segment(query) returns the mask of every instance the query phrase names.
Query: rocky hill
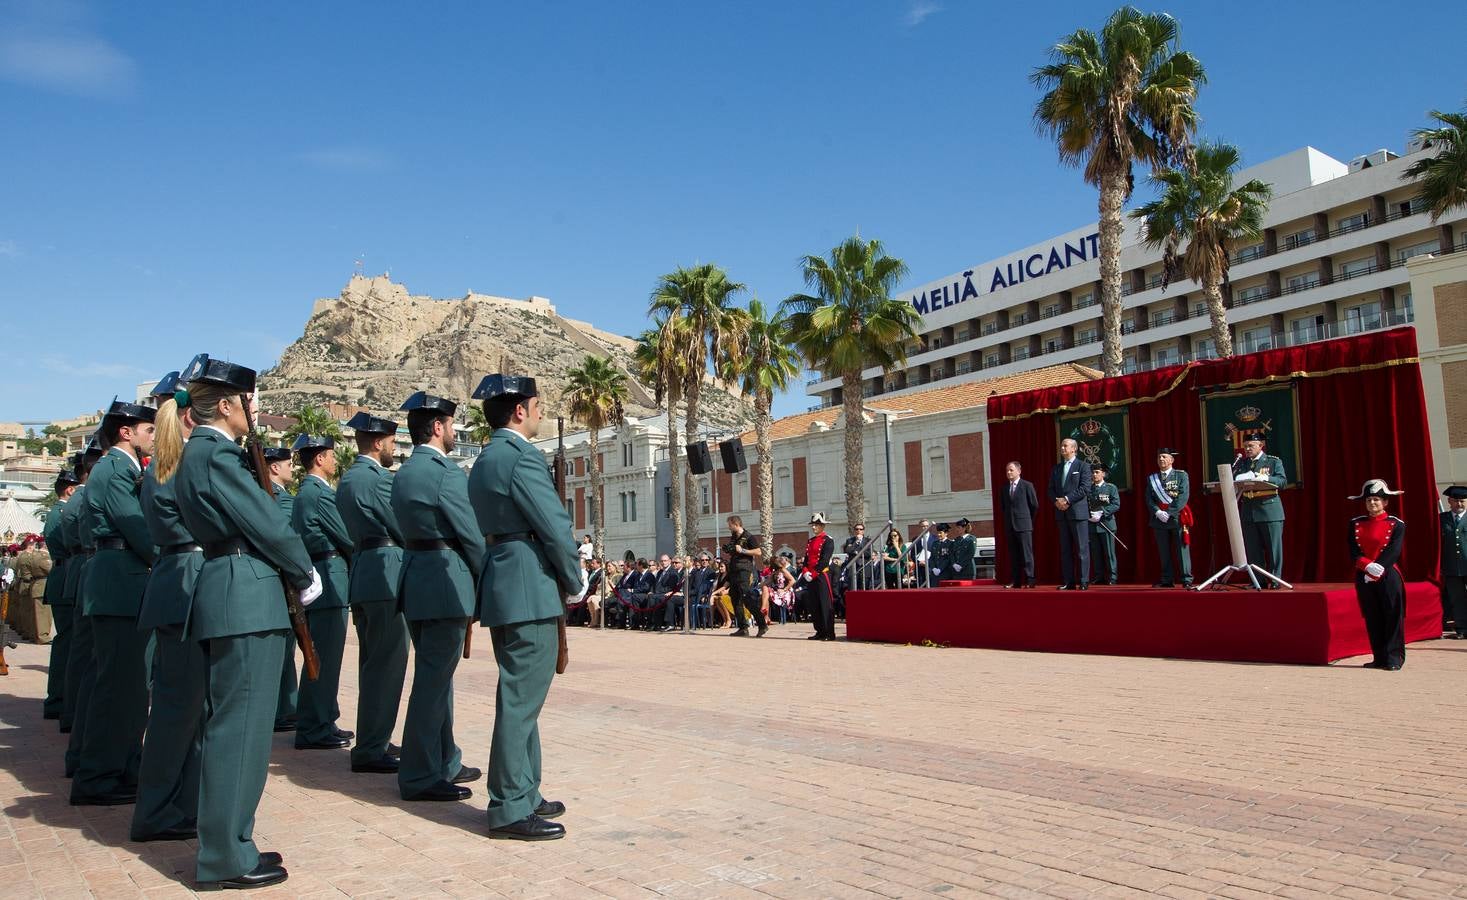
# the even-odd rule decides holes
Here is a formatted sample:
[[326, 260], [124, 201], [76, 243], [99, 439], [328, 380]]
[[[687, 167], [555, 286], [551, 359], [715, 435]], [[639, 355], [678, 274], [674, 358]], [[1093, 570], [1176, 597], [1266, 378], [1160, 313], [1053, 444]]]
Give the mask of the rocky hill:
[[[287, 415], [306, 405], [358, 406], [393, 418], [401, 401], [416, 390], [426, 390], [465, 403], [484, 374], [497, 371], [534, 375], [547, 411], [547, 429], [554, 429], [554, 416], [562, 413], [567, 371], [581, 364], [587, 354], [608, 355], [629, 377], [630, 399], [625, 412], [634, 417], [657, 415], [652, 389], [629, 374], [634, 340], [559, 316], [549, 301], [538, 297], [518, 300], [471, 293], [455, 300], [410, 295], [405, 287], [383, 276], [368, 278], [354, 275], [338, 297], [317, 300], [302, 336], [285, 350], [276, 366], [260, 375], [261, 406], [268, 411]], [[709, 381], [702, 404], [702, 418], [712, 427], [732, 428], [752, 422], [752, 406]]]

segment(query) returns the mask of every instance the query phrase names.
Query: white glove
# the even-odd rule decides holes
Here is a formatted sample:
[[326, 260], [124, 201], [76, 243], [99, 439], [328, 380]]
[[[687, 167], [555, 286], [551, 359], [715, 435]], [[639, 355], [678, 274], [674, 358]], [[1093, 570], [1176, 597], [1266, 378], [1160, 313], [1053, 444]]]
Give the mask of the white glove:
[[1365, 566], [1365, 572], [1374, 579], [1380, 579], [1383, 575], [1385, 570], [1379, 563], [1373, 562]]
[[809, 582], [813, 581], [813, 577], [807, 572], [802, 572], [800, 578], [801, 582]]
[[1155, 515], [1158, 520], [1163, 523], [1168, 522], [1170, 517], [1168, 511], [1160, 509], [1156, 511]]
[[7, 588], [13, 583], [15, 576], [13, 569], [5, 568], [0, 576], [0, 587]]
[[302, 590], [299, 600], [302, 606], [308, 606], [322, 595], [324, 586], [318, 570], [312, 569], [312, 581], [310, 585]]
[[1097, 523], [1101, 520], [1102, 513], [1097, 511], [1090, 513], [1089, 518], [1092, 523]]

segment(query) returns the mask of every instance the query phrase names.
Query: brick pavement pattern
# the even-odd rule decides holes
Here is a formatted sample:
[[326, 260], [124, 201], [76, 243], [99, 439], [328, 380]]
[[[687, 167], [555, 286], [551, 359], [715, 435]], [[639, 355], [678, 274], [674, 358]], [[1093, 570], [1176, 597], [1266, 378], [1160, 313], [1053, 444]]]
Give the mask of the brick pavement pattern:
[[[401, 802], [392, 776], [350, 775], [347, 753], [293, 751], [290, 734], [278, 735], [255, 835], [261, 847], [283, 852], [290, 880], [256, 895], [288, 897], [873, 897], [939, 896], [1467, 897], [1467, 645], [1447, 641], [1413, 645], [1400, 674], [1363, 670], [1356, 659], [1331, 667], [1294, 667], [807, 642], [808, 626], [790, 624], [760, 640], [571, 629], [571, 671], [556, 680], [541, 721], [547, 797], [567, 802], [567, 840], [530, 845], [484, 839], [482, 780], [470, 801], [454, 804]], [[128, 843], [130, 808], [71, 808], [62, 769], [63, 737], [40, 716], [47, 648], [25, 644], [9, 655], [12, 676], [0, 682], [0, 799], [5, 811], [0, 852], [0, 895], [7, 897], [181, 897], [193, 891], [193, 843]], [[496, 673], [485, 640], [457, 674], [456, 727], [467, 765], [487, 765]], [[349, 643], [342, 681], [342, 727], [354, 727], [355, 646]]]

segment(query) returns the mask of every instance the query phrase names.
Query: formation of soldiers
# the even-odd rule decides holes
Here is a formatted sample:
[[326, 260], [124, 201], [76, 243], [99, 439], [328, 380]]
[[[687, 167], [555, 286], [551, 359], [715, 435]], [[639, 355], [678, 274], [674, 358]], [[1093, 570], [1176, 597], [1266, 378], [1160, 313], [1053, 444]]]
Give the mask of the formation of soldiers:
[[[569, 519], [538, 451], [530, 444], [542, 417], [533, 378], [487, 375], [474, 394], [494, 430], [469, 477], [453, 460], [455, 402], [418, 391], [401, 405], [414, 449], [395, 476], [391, 471], [398, 422], [361, 413], [350, 421], [359, 454], [334, 489], [336, 449], [330, 437], [303, 434], [291, 448], [259, 448], [253, 425], [254, 370], [199, 354], [181, 373], [168, 373], [152, 391], [156, 406], [113, 401], [89, 443], [59, 477], [44, 534], [54, 564], [45, 594], [56, 623], [43, 714], [69, 736], [64, 763], [74, 805], [135, 805], [130, 834], [134, 841], [197, 839], [196, 880], [227, 889], [266, 886], [287, 878], [281, 853], [260, 850], [253, 841], [254, 814], [265, 784], [274, 731], [293, 731], [296, 750], [350, 750], [351, 772], [394, 775], [404, 801], [467, 800], [483, 772], [465, 764], [453, 730], [453, 678], [459, 659], [469, 657], [475, 619], [487, 629], [500, 674], [488, 775], [487, 836], [526, 840], [562, 838], [565, 805], [542, 796], [538, 716], [560, 662], [558, 631], [564, 598], [580, 589], [580, 566]], [[360, 644], [356, 731], [339, 727], [338, 688], [349, 616]], [[400, 747], [392, 742], [412, 643], [414, 675]], [[292, 460], [302, 470], [299, 491], [289, 494]], [[298, 676], [292, 630], [307, 660]]]

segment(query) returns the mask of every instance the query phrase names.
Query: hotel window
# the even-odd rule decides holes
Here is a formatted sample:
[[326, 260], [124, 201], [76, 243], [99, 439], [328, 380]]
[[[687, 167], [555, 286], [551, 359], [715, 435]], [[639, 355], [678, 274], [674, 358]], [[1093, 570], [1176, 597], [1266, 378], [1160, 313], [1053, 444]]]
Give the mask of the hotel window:
[[1291, 337], [1291, 343], [1296, 345], [1324, 338], [1324, 319], [1323, 315], [1296, 319], [1290, 323]]
[[1057, 352], [1064, 349], [1061, 341], [1056, 338], [1045, 340], [1044, 351], [1047, 354]]
[[1163, 284], [1163, 274], [1159, 273], [1147, 279], [1146, 286], [1149, 289], [1159, 287]]
[[1094, 343], [1098, 338], [1097, 330], [1092, 328], [1077, 331], [1076, 336], [1076, 345]]
[[1337, 221], [1337, 232], [1342, 234], [1362, 229], [1368, 225], [1369, 219], [1368, 212], [1362, 212], [1343, 218]]
[[927, 494], [944, 493], [949, 492], [948, 463], [945, 451], [940, 447], [929, 448], [927, 454], [928, 462], [927, 483]]
[[1078, 296], [1074, 302], [1074, 308], [1077, 309], [1088, 307], [1096, 303], [1094, 291], [1092, 291]]
[[939, 349], [942, 345], [942, 340], [940, 336], [934, 336], [930, 342], [930, 349]]
[[1059, 315], [1061, 311], [1061, 306], [1058, 303], [1045, 306], [1042, 311], [1042, 316], [1045, 318], [1050, 318]]
[[1124, 334], [1130, 334], [1135, 332], [1137, 327], [1134, 316], [1121, 321], [1121, 332]]
[[1178, 359], [1174, 348], [1168, 347], [1155, 349], [1153, 352], [1153, 362], [1155, 366], [1160, 367], [1171, 365], [1176, 363]]
[[788, 466], [781, 466], [776, 470], [775, 489], [775, 507], [788, 508], [794, 505], [793, 485], [791, 471]]
[[1191, 312], [1191, 317], [1200, 317], [1208, 315], [1207, 306], [1205, 303], [1198, 303], [1193, 305]]
[[1239, 292], [1236, 296], [1236, 302], [1239, 304], [1246, 304], [1267, 298], [1268, 289], [1267, 285], [1255, 285]]
[[1345, 313], [1345, 325], [1347, 334], [1357, 334], [1363, 331], [1377, 329], [1382, 326], [1381, 306], [1379, 302], [1372, 301], [1347, 309]]
[[1015, 327], [1025, 325], [1028, 321], [1028, 317], [1027, 313], [1021, 313], [1014, 315], [1011, 319], [1011, 327]]
[[1435, 253], [1439, 250], [1439, 242], [1436, 240], [1432, 240], [1401, 249], [1397, 251], [1397, 264], [1403, 264], [1408, 260], [1416, 256]]
[[1286, 283], [1286, 293], [1293, 293], [1312, 288], [1318, 285], [1319, 277], [1317, 272], [1312, 272], [1289, 277]]
[[1123, 374], [1135, 374], [1139, 369], [1136, 357], [1133, 355], [1124, 356], [1123, 363]]
[[1346, 280], [1361, 275], [1368, 274], [1374, 271], [1376, 262], [1373, 256], [1360, 259], [1352, 260], [1341, 265], [1340, 278]]
[[960, 375], [969, 373], [971, 370], [971, 363], [966, 359], [965, 359], [958, 362], [956, 366], [956, 374]]
[[1236, 252], [1234, 261], [1240, 263], [1255, 259], [1263, 256], [1265, 248], [1263, 243], [1258, 243], [1241, 248]]
[[1410, 200], [1396, 203], [1395, 206], [1398, 217], [1409, 216], [1421, 211], [1425, 206], [1425, 202], [1423, 198], [1419, 197], [1415, 197]]
[[1242, 351], [1248, 353], [1271, 349], [1273, 345], [1273, 335], [1268, 325], [1244, 331], [1241, 336]]
[[1016, 361], [1028, 359], [1030, 355], [1030, 349], [1027, 345], [1013, 350], [1012, 359]]
[[990, 368], [998, 366], [1000, 363], [1000, 357], [996, 354], [991, 354], [984, 357], [983, 364], [984, 368]]
[[1175, 309], [1166, 309], [1153, 314], [1150, 318], [1150, 327], [1158, 327], [1169, 324], [1175, 320]]
[[957, 333], [956, 341], [963, 342], [969, 340], [972, 336], [968, 328], [965, 327]]
[[1292, 249], [1313, 243], [1316, 240], [1314, 228], [1307, 228], [1289, 235], [1285, 238], [1284, 243], [1285, 249]]
[[1216, 354], [1215, 343], [1212, 338], [1201, 338], [1195, 340], [1193, 345], [1194, 357], [1199, 360], [1215, 358]]
[[993, 334], [998, 331], [998, 327], [996, 323], [989, 323], [983, 327], [983, 335], [989, 335]]

